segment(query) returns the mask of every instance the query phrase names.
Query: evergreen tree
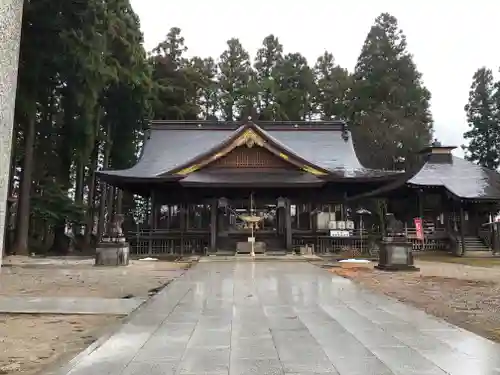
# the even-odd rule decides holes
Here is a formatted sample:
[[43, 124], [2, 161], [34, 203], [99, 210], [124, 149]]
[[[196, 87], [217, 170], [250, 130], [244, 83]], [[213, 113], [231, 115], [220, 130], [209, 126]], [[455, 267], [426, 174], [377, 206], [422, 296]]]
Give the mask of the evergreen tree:
[[355, 138], [360, 157], [364, 164], [371, 167], [393, 169], [400, 162], [410, 164], [418, 151], [430, 143], [432, 135], [432, 119], [429, 107], [430, 93], [423, 85], [420, 74], [417, 70], [411, 55], [407, 50], [407, 45], [405, 36], [398, 26], [396, 18], [384, 12], [377, 18], [365, 41], [355, 68], [351, 112]]
[[347, 70], [342, 68], [336, 64], [333, 55], [333, 54], [326, 52], [318, 58], [314, 68], [315, 79], [317, 88], [315, 98], [315, 105], [323, 120], [340, 119], [347, 119], [349, 106], [348, 97], [351, 87], [351, 78]]
[[291, 53], [286, 55], [282, 61], [280, 61], [275, 70], [275, 78], [278, 88], [277, 97], [277, 101], [279, 108], [279, 119], [295, 121], [308, 120], [313, 116], [313, 99], [315, 91], [314, 76], [312, 70], [309, 66], [305, 57], [299, 53]]
[[271, 120], [279, 118], [279, 109], [277, 101], [277, 94], [279, 87], [275, 78], [277, 66], [283, 62], [283, 46], [274, 35], [268, 35], [263, 41], [262, 46], [257, 52], [254, 64], [256, 75], [255, 77], [260, 88], [258, 102], [254, 104], [259, 107], [260, 119]]
[[249, 83], [252, 77], [252, 71], [248, 53], [243, 47], [238, 39], [234, 38], [227, 41], [227, 50], [221, 54], [218, 66], [219, 70], [219, 78], [218, 76], [220, 95], [220, 105], [223, 119], [228, 121], [235, 120], [237, 116], [246, 103], [245, 97], [247, 96], [249, 88]]
[[[15, 152], [10, 183], [12, 194], [19, 196], [16, 217], [16, 237], [13, 251], [20, 253], [49, 249], [61, 253], [69, 250], [71, 242], [64, 232], [68, 224], [80, 240], [81, 226], [85, 225], [85, 238], [78, 248], [88, 247], [93, 223], [93, 215], [97, 200], [95, 170], [100, 166], [127, 167], [135, 162], [138, 141], [147, 115], [150, 81], [150, 73], [143, 47], [138, 17], [133, 11], [128, 0], [72, 2], [60, 0], [26, 0], [24, 11], [15, 125]], [[113, 142], [110, 142], [110, 129], [114, 131]], [[104, 198], [101, 190], [101, 203]]]
[[464, 138], [470, 142], [467, 146], [463, 146], [466, 159], [477, 163], [485, 167], [492, 169], [498, 168], [500, 161], [499, 157], [500, 145], [500, 133], [498, 128], [497, 111], [494, 100], [494, 78], [491, 70], [483, 67], [475, 72], [469, 95], [469, 100], [465, 108], [469, 130], [464, 133]]
[[170, 29], [165, 39], [152, 51], [152, 55], [150, 59], [155, 92], [153, 96], [154, 99], [152, 105], [153, 115], [155, 119], [175, 120], [176, 119], [198, 119], [199, 110], [193, 102], [192, 97], [190, 99], [190, 90], [189, 61], [183, 56], [187, 49], [184, 38], [182, 37], [180, 28], [174, 27]]
[[203, 59], [196, 56], [187, 61], [186, 68], [186, 73], [189, 85], [188, 90], [188, 95], [187, 99], [196, 110], [200, 113], [200, 117], [204, 119], [215, 116], [218, 106], [217, 100], [218, 98], [217, 84], [216, 80], [217, 68], [215, 63], [212, 58]]

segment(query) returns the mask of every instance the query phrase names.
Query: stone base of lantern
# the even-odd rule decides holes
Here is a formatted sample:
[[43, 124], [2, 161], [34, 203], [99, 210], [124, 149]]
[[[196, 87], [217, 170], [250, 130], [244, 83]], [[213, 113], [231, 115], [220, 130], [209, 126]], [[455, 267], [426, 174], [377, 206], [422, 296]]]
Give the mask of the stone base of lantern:
[[130, 247], [128, 243], [123, 239], [123, 241], [107, 241], [103, 239], [103, 241], [99, 243], [96, 249], [95, 262], [95, 266], [126, 266], [129, 264], [130, 252]]
[[[245, 242], [241, 241], [243, 242], [237, 242], [236, 247], [236, 253], [239, 254], [249, 254], [251, 253], [252, 243], [250, 242]], [[254, 243], [254, 253], [257, 254], [264, 254], [266, 251], [266, 243], [264, 242], [258, 241]]]

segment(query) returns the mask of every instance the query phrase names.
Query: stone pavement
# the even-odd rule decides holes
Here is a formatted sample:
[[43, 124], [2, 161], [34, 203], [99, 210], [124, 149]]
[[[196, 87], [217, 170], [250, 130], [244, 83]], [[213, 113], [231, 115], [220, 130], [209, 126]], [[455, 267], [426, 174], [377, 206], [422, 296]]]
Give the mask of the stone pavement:
[[358, 287], [348, 280], [331, 274], [308, 263], [248, 262], [200, 263], [147, 302], [112, 336], [91, 352], [83, 353], [63, 369], [49, 374], [90, 375], [135, 375], [208, 374], [213, 375], [278, 374], [407, 375], [487, 375], [500, 374], [500, 346], [492, 342], [432, 317], [421, 311], [384, 296], [376, 295]]
[[0, 296], [0, 313], [15, 314], [79, 314], [102, 315], [128, 315], [146, 300], [142, 298], [118, 299], [109, 298], [85, 297], [39, 297], [17, 296]]

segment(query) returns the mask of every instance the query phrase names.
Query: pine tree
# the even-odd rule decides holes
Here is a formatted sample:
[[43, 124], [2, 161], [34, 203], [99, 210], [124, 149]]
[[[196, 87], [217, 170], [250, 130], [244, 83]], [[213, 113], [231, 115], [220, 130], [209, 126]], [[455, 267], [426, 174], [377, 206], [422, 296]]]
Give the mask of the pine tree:
[[400, 161], [410, 165], [417, 152], [430, 143], [432, 136], [432, 119], [429, 108], [430, 93], [423, 85], [420, 74], [417, 70], [411, 55], [407, 50], [407, 45], [405, 36], [398, 26], [396, 18], [384, 12], [377, 18], [365, 41], [355, 69], [351, 111], [352, 121], [355, 126], [353, 130], [360, 157], [366, 166], [393, 169]]
[[500, 136], [496, 116], [497, 116], [494, 99], [495, 92], [495, 85], [492, 70], [482, 67], [475, 72], [469, 95], [469, 100], [465, 108], [468, 124], [470, 130], [464, 133], [464, 138], [470, 141], [468, 146], [463, 146], [466, 159], [477, 163], [485, 167], [492, 169], [498, 168], [500, 161], [499, 157], [500, 145]]

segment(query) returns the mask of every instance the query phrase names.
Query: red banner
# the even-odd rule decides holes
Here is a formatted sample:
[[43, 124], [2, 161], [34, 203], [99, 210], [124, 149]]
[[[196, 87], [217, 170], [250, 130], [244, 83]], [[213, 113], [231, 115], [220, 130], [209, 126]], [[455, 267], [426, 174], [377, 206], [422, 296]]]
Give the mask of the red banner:
[[424, 234], [422, 220], [421, 218], [414, 218], [414, 222], [416, 230], [416, 235], [418, 239], [423, 241], [424, 239]]

